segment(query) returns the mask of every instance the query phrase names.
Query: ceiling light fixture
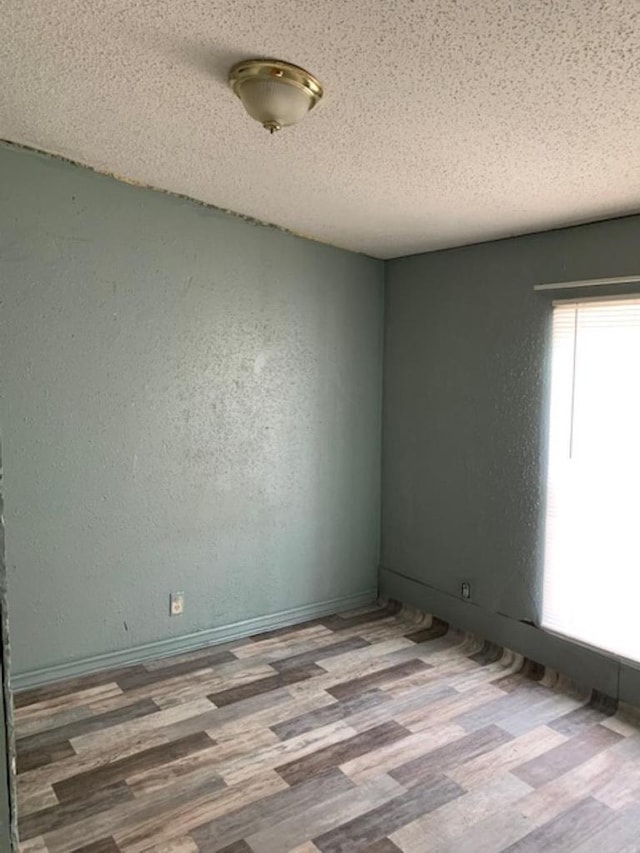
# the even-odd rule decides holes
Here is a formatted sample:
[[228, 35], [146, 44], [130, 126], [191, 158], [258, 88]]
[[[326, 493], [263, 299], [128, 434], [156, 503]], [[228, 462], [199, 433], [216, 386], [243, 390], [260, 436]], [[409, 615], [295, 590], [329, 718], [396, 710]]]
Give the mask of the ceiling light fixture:
[[235, 93], [241, 100], [248, 114], [272, 133], [284, 127], [299, 122], [317, 103], [323, 95], [322, 86], [314, 76], [300, 67], [280, 60], [260, 59], [251, 59], [236, 63], [229, 71], [229, 82]]

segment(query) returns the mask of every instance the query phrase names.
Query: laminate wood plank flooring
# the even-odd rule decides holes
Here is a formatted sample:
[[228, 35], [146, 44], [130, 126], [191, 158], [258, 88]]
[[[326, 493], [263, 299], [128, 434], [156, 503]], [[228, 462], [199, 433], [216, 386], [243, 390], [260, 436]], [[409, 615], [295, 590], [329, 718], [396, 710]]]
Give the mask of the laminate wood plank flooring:
[[640, 730], [629, 710], [595, 691], [580, 691], [535, 662], [454, 629], [441, 620], [391, 604], [315, 620], [234, 642], [17, 693], [16, 698], [20, 853], [399, 853], [531, 851], [574, 851], [578, 853], [640, 853]]

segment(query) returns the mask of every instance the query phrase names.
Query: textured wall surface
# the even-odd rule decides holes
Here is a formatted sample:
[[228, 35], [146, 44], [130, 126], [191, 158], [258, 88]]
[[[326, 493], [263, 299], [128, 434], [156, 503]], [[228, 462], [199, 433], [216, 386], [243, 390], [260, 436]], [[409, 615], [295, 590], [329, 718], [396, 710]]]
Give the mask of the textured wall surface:
[[[383, 435], [383, 504], [382, 567], [458, 598], [462, 579], [471, 581], [473, 602], [488, 612], [535, 621], [538, 615], [538, 577], [542, 559], [548, 362], [552, 295], [532, 292], [536, 283], [640, 274], [640, 218], [636, 217], [397, 260], [387, 263], [387, 285]], [[586, 295], [580, 290], [566, 293]]]
[[[383, 268], [380, 262], [310, 242], [173, 197], [128, 186], [71, 165], [5, 147], [0, 150], [1, 279], [3, 304], [2, 413], [6, 491], [7, 554], [14, 672], [21, 672], [375, 588], [378, 559], [380, 422]], [[185, 590], [185, 616], [168, 618], [169, 591]]]
[[10, 768], [12, 759], [15, 754], [13, 731], [13, 714], [8, 673], [10, 667], [7, 598], [7, 582], [5, 557], [3, 496], [2, 457], [2, 449], [0, 445], [0, 851], [12, 851], [16, 836], [11, 804], [15, 802], [15, 777]]

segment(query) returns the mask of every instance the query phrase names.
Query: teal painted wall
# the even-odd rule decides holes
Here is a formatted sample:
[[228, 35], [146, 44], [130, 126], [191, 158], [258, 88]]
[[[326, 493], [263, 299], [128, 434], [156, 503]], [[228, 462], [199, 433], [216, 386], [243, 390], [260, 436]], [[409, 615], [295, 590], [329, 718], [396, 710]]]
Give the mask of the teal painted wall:
[[[7, 731], [5, 707], [3, 700], [0, 704], [0, 850], [11, 851], [10, 802], [10, 789], [9, 752], [7, 740]], [[0, 662], [0, 676], [4, 684], [3, 667]]]
[[4, 488], [2, 470], [2, 449], [0, 445], [0, 851], [11, 851], [16, 847], [17, 831], [15, 816], [15, 776], [12, 771], [12, 765], [15, 755], [15, 739], [13, 733], [13, 710], [9, 680], [9, 672], [10, 664], [7, 595], [7, 584], [5, 552], [3, 496]]
[[[58, 161], [6, 146], [0, 150], [0, 270], [2, 293], [2, 412], [6, 481], [7, 556], [14, 673], [25, 673], [336, 599], [373, 594], [378, 563], [383, 274], [386, 278], [382, 589], [513, 647], [613, 694], [640, 702], [640, 679], [637, 667], [545, 634], [527, 623], [538, 620], [543, 525], [547, 374], [551, 296], [533, 293], [535, 282], [636, 274], [640, 268], [640, 218], [631, 218], [389, 261], [387, 265], [248, 222], [166, 194], [134, 188]], [[168, 594], [178, 588], [186, 593], [186, 615], [169, 619]], [[472, 582], [473, 604], [459, 601], [460, 581]]]
[[[640, 216], [394, 260], [386, 265], [385, 360], [383, 423], [383, 472], [382, 585], [385, 592], [429, 609], [463, 627], [468, 627], [609, 692], [640, 700], [640, 675], [633, 668], [521, 624], [539, 621], [539, 582], [543, 556], [548, 378], [552, 301], [558, 294], [533, 293], [534, 284], [640, 274]], [[464, 579], [472, 584], [473, 605], [460, 602], [460, 584]], [[593, 295], [593, 291], [576, 290], [570, 295]]]
[[[18, 674], [306, 605], [372, 592], [376, 588], [379, 553], [383, 263], [325, 246], [162, 193], [135, 188], [66, 163], [7, 146], [0, 149], [0, 268], [2, 292], [2, 424], [6, 486], [5, 503], [13, 672]], [[169, 591], [184, 590], [187, 609], [182, 617], [168, 618]]]

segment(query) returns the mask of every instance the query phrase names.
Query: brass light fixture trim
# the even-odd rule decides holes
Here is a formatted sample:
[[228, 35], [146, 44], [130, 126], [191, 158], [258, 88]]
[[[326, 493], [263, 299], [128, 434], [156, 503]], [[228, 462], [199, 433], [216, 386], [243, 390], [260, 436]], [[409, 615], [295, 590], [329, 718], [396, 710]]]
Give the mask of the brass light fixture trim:
[[229, 71], [229, 82], [235, 94], [239, 97], [248, 113], [272, 133], [288, 125], [294, 124], [316, 105], [323, 95], [323, 88], [317, 78], [299, 66], [281, 60], [269, 59], [248, 59], [236, 63]]

